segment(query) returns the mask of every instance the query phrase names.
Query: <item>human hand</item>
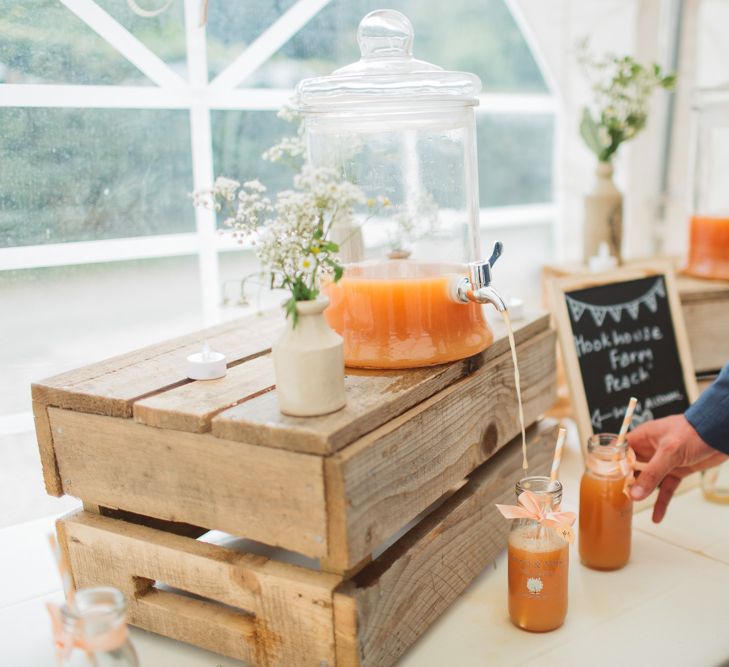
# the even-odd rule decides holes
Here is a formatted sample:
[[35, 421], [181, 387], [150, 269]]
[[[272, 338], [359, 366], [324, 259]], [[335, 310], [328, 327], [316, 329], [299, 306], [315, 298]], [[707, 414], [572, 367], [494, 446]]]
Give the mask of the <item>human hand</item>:
[[646, 461], [647, 465], [640, 473], [630, 493], [633, 500], [643, 500], [657, 487], [661, 487], [653, 511], [653, 520], [656, 524], [663, 519], [669, 502], [682, 479], [690, 473], [719, 465], [729, 457], [714, 449], [705, 442], [683, 415], [674, 415], [644, 423], [628, 434], [627, 438], [628, 444], [635, 452], [638, 461]]

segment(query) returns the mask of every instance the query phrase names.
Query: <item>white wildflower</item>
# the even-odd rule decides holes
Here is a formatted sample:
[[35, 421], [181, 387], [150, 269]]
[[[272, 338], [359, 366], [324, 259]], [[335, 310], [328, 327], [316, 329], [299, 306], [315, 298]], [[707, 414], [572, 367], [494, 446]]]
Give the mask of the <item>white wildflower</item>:
[[255, 192], [262, 193], [266, 191], [266, 187], [257, 179], [255, 179], [244, 182], [243, 187], [248, 190]]
[[232, 201], [235, 199], [235, 195], [241, 184], [236, 180], [221, 176], [221, 177], [216, 178], [213, 188], [214, 195], [228, 201]]
[[304, 273], [308, 275], [312, 274], [315, 269], [317, 264], [315, 256], [312, 254], [308, 254], [300, 258], [299, 265], [299, 269]]

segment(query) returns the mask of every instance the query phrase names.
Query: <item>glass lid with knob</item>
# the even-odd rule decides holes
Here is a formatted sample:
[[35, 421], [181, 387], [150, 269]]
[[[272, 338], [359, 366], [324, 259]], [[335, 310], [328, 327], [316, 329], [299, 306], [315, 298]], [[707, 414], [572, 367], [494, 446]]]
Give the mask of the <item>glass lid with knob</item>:
[[414, 31], [408, 18], [395, 10], [377, 10], [364, 16], [356, 33], [362, 59], [327, 76], [303, 80], [297, 87], [297, 105], [303, 119], [308, 158], [313, 167], [333, 169], [342, 178], [356, 184], [370, 200], [358, 210], [354, 223], [332, 229], [333, 240], [339, 244], [345, 267], [344, 278], [326, 289], [331, 303], [325, 314], [331, 326], [344, 336], [346, 365], [358, 367], [388, 368], [432, 365], [470, 356], [487, 348], [493, 338], [482, 311], [482, 305], [490, 303], [503, 310], [503, 303], [491, 285], [491, 266], [502, 250], [499, 243], [489, 262], [480, 261], [479, 202], [474, 109], [481, 89], [480, 79], [472, 73], [449, 71], [413, 56]]

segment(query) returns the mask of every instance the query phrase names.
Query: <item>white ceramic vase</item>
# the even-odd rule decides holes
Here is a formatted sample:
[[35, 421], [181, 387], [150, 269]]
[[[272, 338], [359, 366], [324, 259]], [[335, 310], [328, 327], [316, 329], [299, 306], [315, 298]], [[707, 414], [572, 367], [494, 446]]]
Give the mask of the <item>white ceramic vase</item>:
[[583, 235], [583, 260], [586, 265], [590, 257], [598, 255], [598, 248], [602, 242], [607, 242], [611, 254], [621, 261], [623, 196], [613, 182], [613, 167], [611, 163], [599, 161], [597, 165], [595, 186], [593, 192], [585, 196]]
[[341, 409], [345, 404], [343, 339], [329, 327], [322, 313], [330, 301], [325, 296], [313, 301], [297, 301], [298, 323], [293, 327], [293, 318], [289, 317], [284, 331], [272, 348], [276, 380], [276, 388], [280, 410], [285, 414], [299, 417], [324, 415]]

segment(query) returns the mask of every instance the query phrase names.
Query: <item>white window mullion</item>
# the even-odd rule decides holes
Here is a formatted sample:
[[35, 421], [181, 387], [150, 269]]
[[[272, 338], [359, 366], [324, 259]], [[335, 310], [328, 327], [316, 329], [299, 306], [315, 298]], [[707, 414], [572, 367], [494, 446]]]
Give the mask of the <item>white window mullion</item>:
[[235, 88], [274, 54], [332, 0], [299, 0], [246, 48], [244, 52], [239, 56], [210, 83], [211, 90]]
[[[195, 190], [211, 187], [214, 177], [211, 119], [210, 109], [206, 101], [205, 94], [208, 84], [206, 29], [198, 25], [199, 9], [198, 0], [185, 0], [185, 20], [187, 51], [187, 63], [191, 86], [194, 92], [201, 92], [195, 98], [190, 108], [191, 145], [193, 172], [193, 186]], [[215, 240], [216, 232], [216, 216], [214, 211], [199, 207], [195, 211], [196, 226], [199, 245], [198, 254], [204, 323], [208, 326], [219, 321], [219, 264]]]
[[0, 271], [58, 266], [75, 265], [190, 255], [196, 254], [199, 246], [197, 233], [181, 233], [179, 234], [155, 235], [140, 237], [133, 237], [10, 247], [0, 248]]
[[184, 87], [187, 83], [161, 59], [96, 3], [91, 0], [60, 0], [64, 5], [149, 78], [159, 86]]

